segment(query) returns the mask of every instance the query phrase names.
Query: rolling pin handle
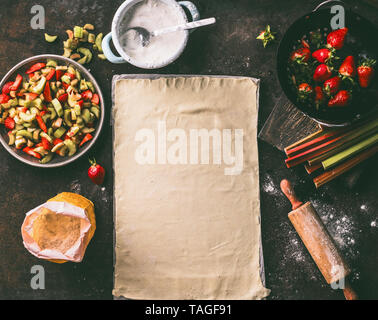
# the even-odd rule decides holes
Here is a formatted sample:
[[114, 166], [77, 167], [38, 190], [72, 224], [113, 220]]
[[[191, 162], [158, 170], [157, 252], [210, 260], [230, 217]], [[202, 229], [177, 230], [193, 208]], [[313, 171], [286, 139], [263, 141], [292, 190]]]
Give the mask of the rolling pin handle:
[[304, 204], [300, 201], [298, 199], [291, 184], [288, 180], [284, 179], [283, 179], [280, 184], [281, 189], [283, 193], [284, 193], [291, 203], [292, 205], [292, 210], [294, 210], [303, 205]]
[[352, 287], [351, 286], [349, 282], [350, 281], [345, 280], [345, 286], [343, 290], [344, 295], [346, 300], [358, 300], [358, 297], [356, 293]]

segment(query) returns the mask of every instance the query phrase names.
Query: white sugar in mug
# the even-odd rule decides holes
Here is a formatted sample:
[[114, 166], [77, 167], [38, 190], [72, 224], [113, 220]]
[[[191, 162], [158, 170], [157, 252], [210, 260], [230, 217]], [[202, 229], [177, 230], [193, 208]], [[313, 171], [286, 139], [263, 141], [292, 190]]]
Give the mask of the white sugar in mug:
[[[147, 63], [142, 61], [138, 61], [130, 56], [123, 48], [120, 42], [120, 24], [129, 10], [135, 5], [144, 0], [127, 0], [120, 6], [116, 12], [112, 22], [112, 31], [105, 36], [102, 43], [102, 49], [107, 59], [111, 62], [117, 64], [125, 63], [127, 62], [140, 68], [149, 69], [155, 69], [163, 67], [171, 63], [177, 59], [185, 49], [188, 39], [190, 31], [186, 30], [183, 30], [183, 35], [185, 39], [174, 54], [161, 62], [154, 64]], [[188, 18], [183, 8], [184, 6], [190, 13], [192, 21], [196, 21], [200, 19], [200, 15], [198, 10], [192, 2], [188, 1], [160, 0], [163, 3], [170, 6], [176, 10], [178, 15], [182, 15], [185, 22], [188, 22]], [[115, 48], [120, 56], [116, 56], [112, 51], [110, 47], [110, 41], [112, 40]]]

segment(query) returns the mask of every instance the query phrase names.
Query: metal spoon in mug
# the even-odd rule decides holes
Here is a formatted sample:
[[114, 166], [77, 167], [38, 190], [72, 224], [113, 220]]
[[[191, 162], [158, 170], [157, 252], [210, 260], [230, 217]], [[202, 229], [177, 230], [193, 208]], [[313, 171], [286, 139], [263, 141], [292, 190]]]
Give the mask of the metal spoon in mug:
[[191, 29], [216, 23], [216, 18], [207, 18], [175, 26], [163, 28], [155, 31], [150, 32], [146, 29], [142, 27], [132, 27], [126, 30], [126, 32], [132, 31], [135, 32], [134, 39], [139, 38], [143, 47], [147, 46], [150, 42], [151, 37], [153, 37], [172, 32]]

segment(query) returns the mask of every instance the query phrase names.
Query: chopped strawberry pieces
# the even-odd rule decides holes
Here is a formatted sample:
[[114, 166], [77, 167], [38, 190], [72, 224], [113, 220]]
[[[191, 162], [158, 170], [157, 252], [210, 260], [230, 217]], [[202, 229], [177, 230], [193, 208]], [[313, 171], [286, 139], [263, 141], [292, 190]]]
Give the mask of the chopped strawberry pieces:
[[26, 153], [38, 159], [41, 159], [41, 155], [33, 150], [33, 149], [29, 147], [26, 147], [22, 150]]
[[93, 94], [93, 99], [92, 97], [91, 102], [94, 104], [99, 105], [100, 99], [99, 100], [99, 95], [97, 94]]
[[50, 143], [46, 138], [42, 137], [41, 139], [41, 143], [44, 149], [47, 150], [51, 150], [52, 148], [51, 144]]
[[19, 88], [22, 82], [23, 78], [19, 73], [16, 77], [16, 79], [12, 86], [10, 87], [10, 91], [17, 91]]
[[55, 69], [51, 69], [49, 73], [47, 74], [46, 79], [48, 81], [50, 81], [53, 77], [55, 74]]
[[61, 102], [63, 102], [67, 101], [68, 97], [68, 95], [69, 94], [65, 93], [63, 94], [60, 96], [59, 96], [58, 100]]
[[15, 122], [13, 118], [9, 117], [7, 117], [4, 122], [5, 127], [9, 130], [13, 130], [15, 127]]
[[55, 140], [54, 138], [53, 144], [54, 146], [58, 144], [63, 142], [64, 141], [58, 138], [56, 138]]
[[7, 103], [10, 99], [10, 97], [8, 95], [4, 94], [0, 94], [0, 104], [4, 104]]
[[3, 86], [2, 91], [3, 94], [9, 94], [11, 90], [11, 88], [10, 90], [11, 86], [15, 83], [11, 81], [10, 81], [8, 82]]
[[42, 128], [40, 129], [46, 133], [47, 133], [47, 127], [45, 123], [40, 115], [36, 115], [36, 119], [40, 128]]
[[68, 78], [69, 76], [71, 80], [75, 79], [76, 77], [76, 75], [71, 73], [65, 73], [64, 75], [68, 76]]
[[93, 94], [91, 90], [87, 90], [83, 92], [82, 91], [81, 95], [84, 100], [91, 100], [93, 98]]
[[37, 63], [35, 64], [29, 68], [26, 72], [28, 74], [33, 73], [45, 67], [47, 65], [44, 63]]
[[89, 141], [93, 139], [93, 136], [91, 134], [87, 133], [81, 142], [79, 146], [81, 147], [82, 145]]
[[47, 102], [51, 102], [52, 100], [50, 88], [50, 86], [49, 82], [46, 82], [46, 83], [43, 94], [45, 99]]
[[59, 81], [60, 81], [61, 78], [63, 74], [64, 74], [62, 70], [56, 70], [56, 80]]
[[29, 92], [27, 93], [25, 93], [25, 95], [26, 99], [30, 101], [35, 100], [38, 96], [38, 94]]

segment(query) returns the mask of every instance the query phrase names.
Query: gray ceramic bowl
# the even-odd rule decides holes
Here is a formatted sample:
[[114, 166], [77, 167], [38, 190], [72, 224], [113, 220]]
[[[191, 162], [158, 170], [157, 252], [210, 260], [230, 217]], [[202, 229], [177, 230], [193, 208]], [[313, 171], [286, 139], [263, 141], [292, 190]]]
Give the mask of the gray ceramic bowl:
[[94, 136], [92, 140], [78, 150], [76, 154], [70, 157], [65, 157], [55, 156], [48, 164], [41, 164], [38, 159], [35, 159], [25, 153], [21, 150], [18, 150], [14, 147], [8, 145], [8, 139], [7, 132], [4, 125], [0, 125], [0, 142], [9, 153], [17, 159], [29, 165], [47, 168], [60, 167], [68, 164], [83, 156], [93, 145], [97, 139], [101, 131], [103, 125], [105, 109], [103, 96], [101, 90], [94, 77], [81, 65], [71, 59], [56, 55], [46, 54], [34, 56], [24, 60], [12, 68], [4, 77], [0, 83], [0, 88], [2, 88], [5, 83], [9, 81], [14, 81], [18, 73], [24, 76], [27, 69], [35, 63], [40, 62], [46, 62], [47, 59], [55, 59], [59, 64], [72, 65], [79, 70], [83, 78], [92, 82], [100, 99], [101, 116], [96, 125], [96, 131], [94, 131]]

